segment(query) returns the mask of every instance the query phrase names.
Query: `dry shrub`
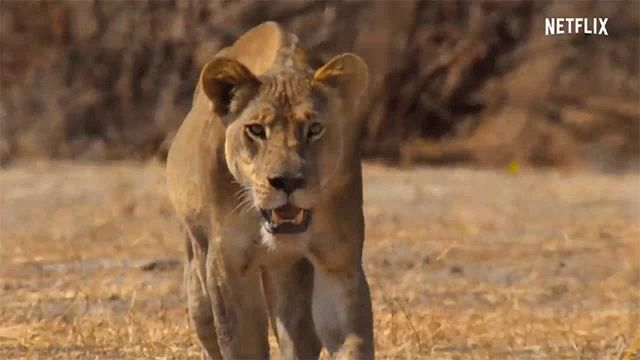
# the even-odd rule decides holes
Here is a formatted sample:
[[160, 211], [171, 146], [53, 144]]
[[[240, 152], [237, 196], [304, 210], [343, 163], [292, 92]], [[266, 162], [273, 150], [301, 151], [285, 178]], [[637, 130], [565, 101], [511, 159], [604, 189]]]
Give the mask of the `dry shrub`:
[[[625, 168], [638, 163], [640, 120], [638, 111], [640, 10], [638, 2], [492, 1], [402, 2], [260, 1], [143, 1], [3, 1], [0, 22], [2, 95], [0, 99], [1, 159], [5, 161], [17, 157], [78, 158], [101, 159], [148, 157], [164, 147], [187, 111], [198, 70], [212, 54], [254, 25], [274, 19], [301, 37], [305, 45], [324, 59], [346, 50], [362, 54], [370, 65], [372, 80], [370, 99], [362, 114], [369, 121], [363, 140], [366, 155], [413, 162], [447, 163], [465, 161], [499, 166], [514, 160], [540, 165], [589, 164], [599, 168]], [[608, 17], [609, 36], [568, 35], [545, 38], [543, 24], [546, 16]]]

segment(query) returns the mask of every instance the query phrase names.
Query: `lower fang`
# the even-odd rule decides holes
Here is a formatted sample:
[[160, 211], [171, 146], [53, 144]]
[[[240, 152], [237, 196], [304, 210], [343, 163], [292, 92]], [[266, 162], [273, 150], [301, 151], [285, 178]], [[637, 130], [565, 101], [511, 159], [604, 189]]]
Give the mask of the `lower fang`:
[[272, 215], [272, 221], [277, 224], [281, 222], [281, 218], [276, 211], [271, 211]]
[[303, 220], [304, 216], [304, 210], [300, 210], [296, 216], [295, 221], [297, 224], [301, 224]]

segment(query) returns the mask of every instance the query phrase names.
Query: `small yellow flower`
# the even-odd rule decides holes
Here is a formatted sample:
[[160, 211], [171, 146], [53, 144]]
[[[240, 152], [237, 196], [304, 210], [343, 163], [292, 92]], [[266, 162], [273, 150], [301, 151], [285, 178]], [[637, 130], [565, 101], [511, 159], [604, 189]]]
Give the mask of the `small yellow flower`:
[[515, 160], [513, 160], [508, 164], [507, 169], [507, 170], [510, 174], [515, 175], [519, 172], [520, 168], [520, 167], [519, 163]]

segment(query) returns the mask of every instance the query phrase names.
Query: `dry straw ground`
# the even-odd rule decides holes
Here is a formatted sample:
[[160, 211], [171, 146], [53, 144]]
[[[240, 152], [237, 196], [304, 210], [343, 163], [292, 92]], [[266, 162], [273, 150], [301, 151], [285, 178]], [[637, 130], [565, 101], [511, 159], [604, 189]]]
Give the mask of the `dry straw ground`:
[[[367, 224], [365, 263], [374, 299], [377, 354], [381, 359], [456, 358], [570, 358], [617, 359], [623, 357], [638, 329], [640, 288], [640, 222], [639, 175], [566, 174], [553, 171], [522, 171], [517, 174], [466, 169], [391, 169], [370, 163], [365, 168], [365, 205]], [[182, 246], [176, 222], [166, 198], [162, 168], [157, 163], [121, 163], [97, 165], [62, 163], [29, 163], [0, 171], [0, 358], [198, 358], [198, 345], [188, 326], [181, 284]]]

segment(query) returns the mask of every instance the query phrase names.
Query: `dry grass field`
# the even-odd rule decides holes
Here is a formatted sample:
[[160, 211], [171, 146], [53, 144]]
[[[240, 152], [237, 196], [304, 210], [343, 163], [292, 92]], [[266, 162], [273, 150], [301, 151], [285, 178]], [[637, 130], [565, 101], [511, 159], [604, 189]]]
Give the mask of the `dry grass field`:
[[[377, 355], [382, 359], [516, 358], [521, 359], [623, 359], [640, 326], [640, 174], [606, 175], [591, 173], [564, 173], [556, 170], [508, 172], [454, 168], [393, 169], [370, 163], [365, 168], [365, 211], [367, 219], [367, 237], [364, 262], [373, 293]], [[196, 339], [188, 325], [181, 281], [182, 240], [165, 192], [162, 166], [157, 163], [108, 163], [101, 165], [49, 162], [16, 164], [0, 172], [0, 359], [105, 358], [160, 358], [169, 359], [200, 358]]]

